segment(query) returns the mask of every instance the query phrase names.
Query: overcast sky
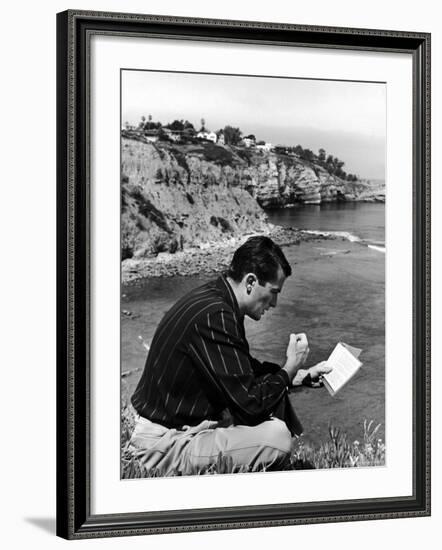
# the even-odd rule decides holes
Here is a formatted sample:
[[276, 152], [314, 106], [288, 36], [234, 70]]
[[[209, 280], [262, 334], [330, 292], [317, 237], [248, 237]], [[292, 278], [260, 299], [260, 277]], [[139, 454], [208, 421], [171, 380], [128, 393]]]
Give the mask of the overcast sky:
[[187, 119], [199, 130], [201, 118], [205, 119], [207, 128], [215, 131], [229, 124], [240, 128], [244, 135], [252, 133], [258, 138], [276, 144], [299, 145], [317, 152], [320, 147], [345, 162], [344, 170], [362, 177], [385, 179], [385, 150], [386, 96], [385, 85], [380, 83], [317, 80], [160, 72], [148, 71], [122, 71], [122, 122], [137, 123], [143, 115], [166, 124], [176, 119]]

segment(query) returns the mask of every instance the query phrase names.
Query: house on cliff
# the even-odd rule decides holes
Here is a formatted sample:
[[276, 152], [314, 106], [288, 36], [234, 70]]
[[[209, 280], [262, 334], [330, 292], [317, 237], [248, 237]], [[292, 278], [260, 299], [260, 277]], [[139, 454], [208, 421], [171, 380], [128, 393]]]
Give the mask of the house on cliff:
[[143, 134], [146, 140], [150, 142], [154, 143], [158, 141], [160, 137], [160, 131], [157, 129], [154, 129], [150, 130], [145, 130]]
[[255, 147], [256, 143], [256, 139], [254, 135], [250, 134], [252, 135], [245, 136], [242, 140], [246, 148]]
[[258, 142], [256, 145], [256, 149], [264, 151], [269, 152], [273, 150], [273, 146], [272, 143], [266, 142]]
[[217, 136], [215, 132], [207, 130], [204, 126], [199, 130], [197, 134], [197, 138], [199, 139], [203, 139], [211, 141], [214, 143], [217, 143]]

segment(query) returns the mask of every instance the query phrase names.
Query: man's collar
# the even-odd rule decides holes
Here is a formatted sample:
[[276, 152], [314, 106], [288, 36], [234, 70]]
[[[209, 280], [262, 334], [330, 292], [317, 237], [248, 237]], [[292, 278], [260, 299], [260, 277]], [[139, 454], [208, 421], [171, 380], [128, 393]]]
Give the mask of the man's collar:
[[239, 310], [239, 306], [235, 295], [225, 275], [221, 275], [216, 281], [217, 286], [223, 293], [227, 301], [232, 307], [235, 312], [240, 320], [243, 316]]

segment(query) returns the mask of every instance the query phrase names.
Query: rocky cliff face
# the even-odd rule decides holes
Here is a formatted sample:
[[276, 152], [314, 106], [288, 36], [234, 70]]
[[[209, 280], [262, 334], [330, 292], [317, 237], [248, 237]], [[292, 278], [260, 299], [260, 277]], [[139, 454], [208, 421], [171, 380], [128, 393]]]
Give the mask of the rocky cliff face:
[[[241, 172], [237, 166], [239, 160], [230, 156], [218, 158], [216, 148], [208, 149], [207, 153], [199, 147], [192, 147], [187, 150], [175, 147], [168, 148], [123, 138], [122, 145], [122, 259], [150, 257], [162, 252], [172, 252], [194, 246], [202, 246], [214, 241], [226, 240], [250, 232], [264, 231], [267, 227], [266, 216], [255, 199], [241, 186]], [[211, 151], [216, 156], [209, 161]]]
[[251, 164], [245, 172], [247, 188], [263, 208], [275, 208], [289, 206], [296, 203], [315, 204], [337, 201], [385, 201], [385, 194], [382, 185], [374, 186], [368, 181], [348, 182], [330, 174], [322, 167], [303, 161], [295, 156], [278, 155], [274, 153], [255, 154], [250, 160]]
[[253, 150], [217, 146], [211, 143], [180, 145], [163, 142], [154, 144], [132, 139], [122, 138], [122, 258], [148, 258], [162, 252], [175, 252], [184, 248], [209, 246], [211, 242], [225, 241], [249, 233], [267, 231], [269, 227], [263, 208], [282, 207], [297, 203], [316, 204], [333, 201], [384, 200], [382, 184], [375, 188], [367, 181], [348, 182], [331, 175], [322, 167], [303, 161], [297, 157]]

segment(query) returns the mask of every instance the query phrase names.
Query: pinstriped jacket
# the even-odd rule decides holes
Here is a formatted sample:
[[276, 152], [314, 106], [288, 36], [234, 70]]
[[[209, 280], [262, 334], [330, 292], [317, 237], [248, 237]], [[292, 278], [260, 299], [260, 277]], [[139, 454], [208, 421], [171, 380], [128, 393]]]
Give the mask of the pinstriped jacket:
[[287, 394], [290, 381], [287, 373], [274, 363], [260, 362], [251, 356], [245, 334], [243, 320], [231, 287], [223, 275], [219, 278], [193, 290], [183, 297], [165, 314], [154, 335], [142, 375], [132, 398], [132, 403], [139, 415], [169, 428], [179, 428], [185, 425], [196, 425], [204, 419], [218, 420], [223, 410], [228, 409], [237, 424], [255, 425], [269, 418], [272, 414], [285, 420], [292, 433], [298, 433], [302, 430], [290, 405]]

